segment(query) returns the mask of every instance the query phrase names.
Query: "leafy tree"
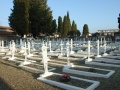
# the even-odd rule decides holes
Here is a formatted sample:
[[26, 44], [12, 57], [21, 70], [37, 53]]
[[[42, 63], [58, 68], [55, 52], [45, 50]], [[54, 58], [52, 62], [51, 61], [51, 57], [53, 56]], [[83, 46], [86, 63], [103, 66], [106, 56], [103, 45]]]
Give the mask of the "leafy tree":
[[62, 33], [63, 26], [62, 17], [60, 15], [58, 18], [58, 33]]
[[83, 36], [88, 36], [89, 34], [89, 29], [87, 24], [84, 24], [83, 29]]
[[16, 33], [22, 37], [26, 34], [28, 33], [29, 27], [29, 12], [28, 14], [29, 8], [29, 0], [14, 0], [13, 3], [13, 9], [11, 9], [12, 13], [10, 15], [8, 21], [9, 19], [9, 24], [13, 29]]

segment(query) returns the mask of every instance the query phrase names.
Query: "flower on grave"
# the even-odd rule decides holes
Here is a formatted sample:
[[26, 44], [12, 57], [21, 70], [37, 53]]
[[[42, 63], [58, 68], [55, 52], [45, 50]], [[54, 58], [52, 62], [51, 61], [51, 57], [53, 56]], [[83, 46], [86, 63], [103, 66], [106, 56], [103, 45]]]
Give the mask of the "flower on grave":
[[64, 74], [60, 76], [60, 81], [62, 82], [66, 82], [70, 81], [71, 78], [70, 75], [66, 74]]

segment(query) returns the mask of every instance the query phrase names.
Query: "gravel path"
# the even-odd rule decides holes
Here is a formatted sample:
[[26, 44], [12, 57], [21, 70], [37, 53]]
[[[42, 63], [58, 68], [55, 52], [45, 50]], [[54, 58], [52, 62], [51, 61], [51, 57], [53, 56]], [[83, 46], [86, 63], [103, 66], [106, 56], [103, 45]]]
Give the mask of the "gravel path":
[[1, 60], [0, 61], [0, 90], [60, 90], [59, 88], [51, 86], [52, 85], [49, 85], [37, 80], [35, 80], [39, 77], [40, 73], [33, 71], [25, 69], [18, 67], [16, 63], [10, 63], [9, 61]]

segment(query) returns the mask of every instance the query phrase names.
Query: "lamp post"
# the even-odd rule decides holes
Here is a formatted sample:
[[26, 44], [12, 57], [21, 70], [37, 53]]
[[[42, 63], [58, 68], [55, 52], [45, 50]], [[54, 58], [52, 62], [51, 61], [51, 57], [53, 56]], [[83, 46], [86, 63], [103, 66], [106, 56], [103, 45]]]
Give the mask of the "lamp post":
[[[118, 28], [120, 29], [120, 15], [119, 13], [118, 22], [119, 23]], [[120, 30], [118, 31], [120, 32]]]
[[119, 38], [120, 36], [120, 13], [119, 15], [118, 20], [119, 26], [118, 24], [119, 32]]

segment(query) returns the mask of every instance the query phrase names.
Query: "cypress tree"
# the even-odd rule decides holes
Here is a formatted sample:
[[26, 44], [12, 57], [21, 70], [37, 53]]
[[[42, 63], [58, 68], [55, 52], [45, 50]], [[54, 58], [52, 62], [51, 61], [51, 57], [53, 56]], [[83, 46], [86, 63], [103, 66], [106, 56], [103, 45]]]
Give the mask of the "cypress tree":
[[55, 33], [57, 30], [57, 26], [55, 18], [52, 22], [52, 28], [50, 34]]
[[62, 17], [60, 15], [58, 18], [58, 33], [62, 33], [63, 26]]
[[72, 24], [71, 31], [69, 31], [68, 35], [73, 36], [80, 36], [80, 32], [77, 28], [77, 25], [73, 19]]
[[67, 12], [67, 25], [68, 29], [67, 27], [69, 33], [70, 30], [71, 32], [71, 23], [69, 15], [69, 12]]
[[71, 29], [72, 31], [76, 31], [77, 29], [75, 28], [77, 28], [74, 20], [72, 21], [72, 25]]
[[50, 34], [51, 33], [52, 25], [52, 12], [48, 6], [47, 5], [47, 0], [31, 0], [31, 4], [30, 7], [31, 5], [30, 12], [30, 25], [31, 31], [34, 37], [38, 36], [40, 34], [38, 33]]
[[63, 26], [62, 35], [65, 36], [67, 35], [68, 31], [67, 27], [68, 29], [67, 24], [67, 16], [65, 14], [63, 21]]
[[39, 19], [38, 19], [40, 14], [41, 14], [40, 10], [41, 11], [40, 9], [42, 8], [40, 8], [42, 4], [40, 1], [41, 0], [30, 0], [30, 4], [29, 15], [31, 16], [29, 16], [30, 30], [30, 34], [31, 32], [33, 36], [35, 39], [38, 34], [39, 36], [39, 29], [38, 31], [39, 25]]
[[52, 12], [50, 9], [50, 7], [48, 7], [47, 2], [47, 0], [41, 0], [42, 3], [43, 1], [42, 10], [42, 14], [41, 12], [42, 17], [38, 18], [40, 19], [40, 23], [39, 26], [40, 24], [39, 28], [42, 28], [39, 30], [43, 33], [48, 34], [51, 32], [52, 27], [52, 23], [53, 19]]
[[29, 12], [28, 14], [29, 8], [29, 0], [14, 0], [13, 3], [13, 9], [11, 9], [12, 13], [10, 15], [8, 21], [9, 19], [9, 24], [14, 31], [19, 35], [22, 37], [27, 34], [28, 34], [29, 26]]
[[76, 33], [77, 36], [80, 36], [81, 34], [80, 30], [77, 30]]
[[89, 34], [89, 29], [87, 24], [84, 24], [83, 29], [83, 36], [88, 36]]

